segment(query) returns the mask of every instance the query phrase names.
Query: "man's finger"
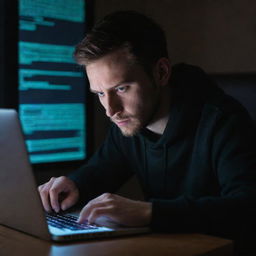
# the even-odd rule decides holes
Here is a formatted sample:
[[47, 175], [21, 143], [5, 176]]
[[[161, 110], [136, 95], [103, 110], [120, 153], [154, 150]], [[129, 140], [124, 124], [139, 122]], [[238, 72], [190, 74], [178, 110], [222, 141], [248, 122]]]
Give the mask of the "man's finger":
[[82, 223], [86, 221], [90, 213], [90, 210], [92, 206], [92, 201], [88, 202], [90, 203], [86, 203], [88, 204], [84, 207], [83, 208], [80, 213], [79, 216], [78, 220], [77, 221], [78, 223]]
[[93, 210], [100, 208], [108, 207], [108, 202], [104, 201], [92, 200], [84, 207], [80, 213], [78, 220], [78, 223], [82, 223], [86, 221], [89, 217], [91, 214]]
[[78, 194], [74, 193], [72, 193], [65, 198], [64, 199], [60, 204], [61, 209], [64, 211], [73, 206], [78, 200]]
[[43, 206], [46, 211], [49, 212], [52, 210], [49, 197], [49, 190], [52, 185], [52, 184], [54, 181], [52, 178], [49, 182], [43, 185], [39, 186], [38, 190], [39, 190], [40, 195]]
[[53, 186], [50, 190], [49, 193], [51, 206], [55, 212], [59, 212], [60, 211], [59, 196], [60, 191], [59, 190], [57, 186]]
[[88, 223], [95, 223], [97, 218], [101, 217], [102, 216], [110, 217], [110, 219], [113, 215], [113, 207], [109, 206], [105, 207], [102, 207], [94, 208], [91, 212], [88, 218]]
[[42, 188], [40, 192], [41, 199], [43, 206], [43, 208], [46, 210], [44, 211], [50, 212], [52, 209], [49, 202], [49, 198], [48, 191], [44, 188]]

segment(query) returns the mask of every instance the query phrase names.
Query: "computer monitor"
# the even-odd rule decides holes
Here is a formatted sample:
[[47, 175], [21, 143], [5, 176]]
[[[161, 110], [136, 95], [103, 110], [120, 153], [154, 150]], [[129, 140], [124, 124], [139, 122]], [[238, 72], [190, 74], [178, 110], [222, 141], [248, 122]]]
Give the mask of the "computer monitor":
[[[12, 95], [18, 99], [12, 100], [15, 104], [19, 114], [30, 158], [32, 164], [56, 163], [85, 160], [88, 154], [88, 143], [87, 139], [88, 125], [88, 101], [85, 72], [75, 62], [72, 55], [76, 44], [85, 36], [88, 25], [91, 21], [90, 5], [92, 1], [86, 0], [15, 0], [11, 8], [7, 2], [5, 8], [9, 6], [18, 17], [16, 21], [17, 29], [16, 34], [12, 39], [17, 43], [16, 54], [14, 49], [13, 53], [17, 59], [16, 64], [12, 55], [11, 59], [12, 63], [12, 68], [6, 55], [4, 65], [9, 65], [8, 70], [12, 70], [17, 83], [16, 87], [12, 82]], [[4, 94], [10, 93], [10, 89], [5, 85]], [[12, 26], [15, 26], [15, 15], [13, 15]], [[11, 40], [4, 32], [6, 38], [5, 43]], [[13, 93], [16, 88], [17, 92]]]

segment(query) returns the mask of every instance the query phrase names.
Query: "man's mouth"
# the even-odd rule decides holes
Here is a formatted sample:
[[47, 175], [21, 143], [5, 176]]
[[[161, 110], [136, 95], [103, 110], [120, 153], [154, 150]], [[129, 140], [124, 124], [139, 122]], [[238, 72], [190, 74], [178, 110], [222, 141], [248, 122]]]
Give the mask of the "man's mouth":
[[123, 126], [127, 125], [127, 124], [129, 121], [128, 117], [127, 119], [117, 120], [112, 120], [119, 126]]

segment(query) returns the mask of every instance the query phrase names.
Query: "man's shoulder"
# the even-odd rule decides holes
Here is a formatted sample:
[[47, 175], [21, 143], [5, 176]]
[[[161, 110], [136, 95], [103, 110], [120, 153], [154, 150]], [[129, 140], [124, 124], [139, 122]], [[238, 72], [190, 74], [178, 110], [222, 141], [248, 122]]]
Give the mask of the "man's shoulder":
[[224, 93], [224, 94], [220, 96], [215, 98], [211, 98], [207, 101], [205, 105], [210, 108], [212, 108], [219, 112], [221, 114], [225, 115], [238, 113], [241, 114], [248, 114], [248, 112], [244, 106], [239, 102], [231, 96]]
[[181, 64], [174, 65], [173, 69], [175, 84], [180, 95], [183, 95], [182, 98], [184, 100], [189, 104], [194, 104], [200, 106], [200, 105], [212, 111], [216, 111], [222, 114], [242, 113], [247, 115], [248, 113], [244, 106], [239, 102], [231, 96], [227, 94], [219, 87], [214, 79], [214, 77], [206, 73], [202, 68], [184, 63], [179, 63]]

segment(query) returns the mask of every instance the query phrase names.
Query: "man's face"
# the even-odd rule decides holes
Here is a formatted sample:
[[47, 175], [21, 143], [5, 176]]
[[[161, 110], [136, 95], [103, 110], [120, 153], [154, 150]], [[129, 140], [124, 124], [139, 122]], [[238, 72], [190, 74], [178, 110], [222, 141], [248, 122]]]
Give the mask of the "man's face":
[[132, 56], [126, 50], [122, 49], [123, 50], [118, 50], [88, 64], [86, 68], [87, 73], [90, 84], [90, 90], [98, 95], [100, 101], [106, 111], [106, 115], [117, 125], [125, 136], [133, 136], [142, 128], [147, 126], [150, 122], [156, 110], [158, 99], [158, 87], [153, 81], [145, 72], [143, 68], [132, 60]]

